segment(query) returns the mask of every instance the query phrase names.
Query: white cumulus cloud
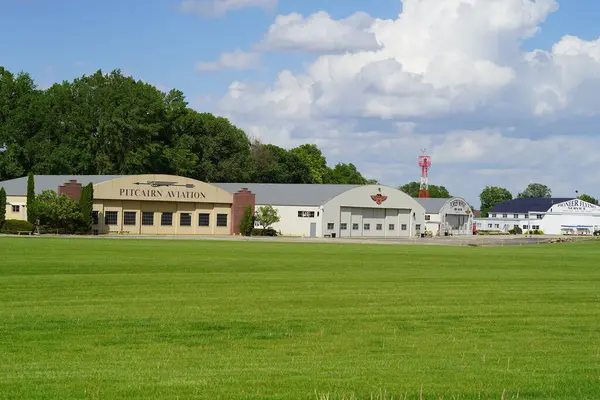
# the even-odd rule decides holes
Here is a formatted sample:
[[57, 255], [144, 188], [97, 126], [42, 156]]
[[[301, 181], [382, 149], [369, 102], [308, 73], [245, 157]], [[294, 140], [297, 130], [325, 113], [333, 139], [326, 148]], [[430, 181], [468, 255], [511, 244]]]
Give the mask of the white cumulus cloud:
[[270, 26], [262, 42], [258, 44], [257, 48], [264, 51], [282, 51], [322, 53], [334, 53], [363, 50], [377, 50], [379, 45], [374, 34], [370, 29], [374, 19], [364, 12], [357, 12], [347, 18], [338, 21], [331, 18], [327, 12], [321, 11], [307, 17], [295, 13], [277, 16], [274, 24]]
[[[278, 18], [259, 46], [273, 50], [302, 50], [322, 53], [301, 73], [282, 70], [272, 84], [234, 82], [219, 104], [220, 111], [242, 128], [251, 127], [253, 134], [286, 147], [306, 142], [319, 143], [330, 161], [352, 162], [368, 174], [390, 184], [401, 184], [419, 177], [415, 159], [426, 146], [434, 158], [430, 179], [434, 183], [447, 185], [453, 193], [466, 196], [474, 202], [484, 185], [493, 184], [511, 187], [537, 180], [553, 186], [557, 195], [571, 195], [576, 185], [580, 192], [595, 190], [600, 195], [600, 173], [592, 171], [583, 176], [582, 169], [598, 163], [600, 108], [596, 99], [600, 88], [600, 40], [590, 41], [567, 35], [548, 49], [523, 51], [523, 41], [537, 34], [549, 14], [560, 11], [556, 0], [402, 0], [402, 12], [393, 20], [374, 19], [360, 13], [353, 22], [332, 20], [325, 12], [306, 17], [294, 14]], [[365, 38], [364, 46], [356, 37]]]

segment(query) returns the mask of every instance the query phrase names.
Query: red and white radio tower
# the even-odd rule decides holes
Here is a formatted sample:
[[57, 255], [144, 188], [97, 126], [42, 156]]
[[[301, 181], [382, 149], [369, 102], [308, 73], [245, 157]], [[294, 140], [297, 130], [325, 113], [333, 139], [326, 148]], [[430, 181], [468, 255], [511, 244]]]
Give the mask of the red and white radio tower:
[[431, 157], [426, 155], [425, 154], [425, 149], [422, 149], [422, 155], [418, 158], [419, 165], [421, 168], [421, 177], [419, 193], [419, 198], [429, 198], [428, 177], [428, 171], [431, 166]]

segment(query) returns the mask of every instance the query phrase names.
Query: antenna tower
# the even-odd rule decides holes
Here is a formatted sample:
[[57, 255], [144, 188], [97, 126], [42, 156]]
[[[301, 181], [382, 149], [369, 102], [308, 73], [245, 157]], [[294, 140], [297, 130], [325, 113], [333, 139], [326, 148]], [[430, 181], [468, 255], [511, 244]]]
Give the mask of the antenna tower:
[[421, 169], [421, 177], [419, 193], [419, 198], [429, 198], [428, 177], [428, 171], [431, 166], [431, 156], [425, 155], [426, 149], [422, 149], [422, 156], [419, 156], [418, 162]]

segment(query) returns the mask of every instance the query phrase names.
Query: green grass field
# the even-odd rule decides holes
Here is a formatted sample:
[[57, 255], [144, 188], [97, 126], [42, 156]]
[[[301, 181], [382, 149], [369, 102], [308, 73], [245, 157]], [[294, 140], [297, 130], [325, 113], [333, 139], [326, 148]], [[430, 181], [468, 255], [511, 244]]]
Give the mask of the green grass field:
[[419, 399], [428, 399], [600, 399], [600, 242], [493, 248], [469, 247], [263, 243], [204, 241], [0, 238], [0, 399], [364, 399]]

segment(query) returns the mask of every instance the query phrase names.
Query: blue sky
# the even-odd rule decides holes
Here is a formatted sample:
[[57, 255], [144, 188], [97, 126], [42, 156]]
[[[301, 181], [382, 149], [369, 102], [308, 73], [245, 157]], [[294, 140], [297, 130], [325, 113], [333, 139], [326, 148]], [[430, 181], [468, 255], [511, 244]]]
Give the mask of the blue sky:
[[[392, 185], [418, 178], [415, 152], [425, 144], [440, 155], [431, 172], [431, 179], [474, 201], [485, 184], [496, 184], [518, 189], [531, 180], [551, 184], [557, 194], [567, 195], [576, 189], [599, 195], [600, 177], [595, 175], [568, 182], [561, 170], [562, 160], [554, 168], [536, 160], [517, 169], [514, 164], [498, 159], [485, 144], [495, 137], [500, 146], [538, 148], [548, 152], [541, 160], [561, 153], [557, 144], [566, 135], [576, 135], [577, 147], [564, 152], [572, 154], [596, 144], [598, 115], [586, 109], [587, 94], [579, 89], [588, 82], [597, 83], [596, 69], [600, 63], [572, 69], [579, 83], [552, 89], [554, 98], [537, 98], [513, 111], [514, 94], [520, 103], [527, 74], [509, 53], [486, 54], [485, 43], [474, 39], [487, 24], [477, 25], [448, 43], [458, 51], [449, 53], [429, 42], [431, 50], [392, 49], [395, 40], [408, 39], [418, 41], [425, 34], [409, 30], [431, 22], [430, 33], [433, 38], [440, 23], [418, 13], [407, 13], [404, 28], [376, 28], [378, 39], [398, 31], [397, 39], [386, 39], [387, 56], [395, 58], [402, 67], [436, 87], [422, 103], [411, 90], [394, 86], [394, 103], [381, 108], [391, 95], [388, 91], [375, 98], [371, 89], [389, 90], [391, 82], [376, 81], [376, 76], [347, 77], [347, 81], [333, 85], [338, 76], [327, 77], [314, 70], [326, 60], [342, 69], [354, 54], [367, 58], [376, 53], [368, 49], [350, 50], [341, 40], [353, 41], [349, 34], [340, 35], [334, 45], [351, 54], [332, 53], [313, 47], [331, 38], [331, 34], [302, 20], [293, 35], [306, 35], [306, 40], [298, 38], [298, 51], [263, 50], [259, 64], [246, 69], [218, 68], [213, 71], [197, 71], [197, 63], [217, 61], [221, 53], [239, 50], [254, 53], [254, 46], [263, 39], [277, 16], [298, 13], [306, 17], [323, 10], [331, 16], [331, 29], [337, 27], [340, 20], [360, 11], [379, 19], [396, 20], [403, 7], [400, 0], [369, 2], [354, 0], [280, 0], [275, 8], [247, 7], [214, 17], [181, 10], [181, 0], [82, 1], [78, 0], [0, 0], [0, 64], [12, 71], [27, 71], [41, 87], [102, 69], [108, 71], [117, 68], [160, 87], [182, 89], [192, 106], [227, 116], [248, 133], [286, 147], [296, 145], [298, 138], [320, 144], [331, 162], [354, 162], [366, 173]], [[534, 36], [524, 38], [521, 48], [508, 40], [502, 45], [522, 54], [538, 49], [550, 52], [557, 43], [580, 48], [581, 44], [562, 41], [569, 34], [593, 48], [600, 34], [600, 2], [588, 0], [558, 1], [559, 8], [550, 10], [551, 0], [541, 0], [548, 5], [519, 10], [520, 0], [488, 0], [515, 6], [502, 11], [528, 20], [532, 10], [544, 14], [534, 25], [542, 29]], [[469, 92], [453, 100], [451, 107], [440, 106], [441, 87], [464, 87], [463, 78], [431, 75], [431, 66], [423, 70], [417, 60], [466, 53], [465, 70], [482, 67], [473, 60], [486, 59], [499, 68], [483, 72], [487, 78], [498, 71], [498, 80], [468, 82]], [[447, 23], [462, 27], [475, 21], [495, 18], [482, 0], [476, 0], [471, 15]], [[457, 10], [463, 0], [406, 0], [431, 4], [429, 11], [444, 3], [448, 10]], [[295, 86], [295, 78], [305, 83], [322, 96], [305, 102], [307, 94]], [[574, 172], [597, 159], [586, 153], [581, 161], [565, 162]], [[523, 27], [500, 21], [511, 37], [520, 35]], [[230, 86], [234, 81], [248, 85], [240, 98], [234, 96]], [[580, 123], [572, 133], [570, 120], [585, 111], [588, 122]], [[463, 160], [446, 156], [449, 151], [473, 151]], [[278, 82], [280, 72], [289, 71], [292, 81]], [[361, 85], [368, 79], [370, 90], [359, 92], [352, 87]], [[273, 103], [273, 93], [281, 93], [286, 102]], [[541, 82], [531, 89], [533, 94], [548, 86]], [[506, 158], [524, 159], [523, 154], [506, 154]], [[510, 142], [514, 137], [529, 138], [529, 142]], [[356, 150], [367, 143], [371, 150], [361, 153]], [[512, 80], [499, 67], [514, 71]], [[555, 130], [544, 135], [547, 126], [555, 126]], [[288, 36], [288, 44], [294, 45], [296, 37]], [[548, 63], [543, 71], [559, 68]], [[491, 37], [489, 31], [481, 31], [482, 38]], [[381, 77], [398, 71], [386, 69]], [[390, 154], [377, 149], [394, 149]], [[577, 62], [586, 63], [579, 53]], [[201, 2], [225, 0], [188, 0]], [[282, 111], [272, 116], [273, 109]]]

